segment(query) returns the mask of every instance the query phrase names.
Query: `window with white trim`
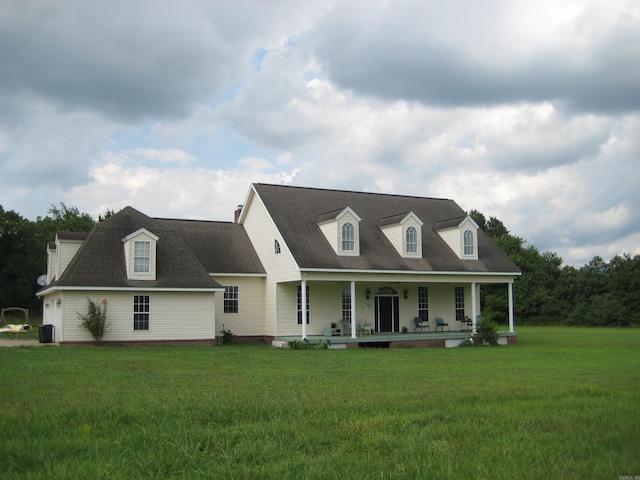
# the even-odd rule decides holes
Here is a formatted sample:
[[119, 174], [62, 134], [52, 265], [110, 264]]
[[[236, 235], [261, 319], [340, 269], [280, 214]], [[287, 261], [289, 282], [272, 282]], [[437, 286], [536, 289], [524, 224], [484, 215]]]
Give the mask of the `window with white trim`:
[[470, 256], [474, 256], [474, 233], [470, 230], [465, 230], [463, 234], [463, 249], [464, 255]]
[[418, 252], [418, 237], [416, 227], [410, 226], [406, 229], [405, 238], [406, 252], [414, 254]]
[[455, 315], [456, 321], [463, 321], [465, 318], [465, 296], [464, 287], [455, 287]]
[[151, 247], [149, 241], [134, 241], [134, 273], [150, 273], [150, 253]]
[[274, 253], [276, 254], [280, 254], [281, 252], [281, 248], [278, 240], [276, 238], [274, 241]]
[[150, 330], [150, 299], [149, 295], [134, 295], [133, 308], [133, 330]]
[[343, 319], [350, 319], [351, 317], [352, 306], [351, 297], [351, 288], [348, 284], [342, 287], [342, 308], [341, 310]]
[[342, 225], [342, 251], [355, 251], [355, 230], [353, 224], [347, 222]]
[[224, 297], [224, 313], [239, 313], [239, 286], [225, 286]]
[[[297, 323], [302, 326], [302, 289], [299, 284], [297, 287]], [[310, 325], [310, 312], [309, 291], [309, 287], [307, 284], [306, 289], [306, 323]]]
[[428, 322], [429, 318], [429, 306], [428, 291], [428, 287], [424, 286], [418, 286], [418, 315], [422, 320], [424, 322]]

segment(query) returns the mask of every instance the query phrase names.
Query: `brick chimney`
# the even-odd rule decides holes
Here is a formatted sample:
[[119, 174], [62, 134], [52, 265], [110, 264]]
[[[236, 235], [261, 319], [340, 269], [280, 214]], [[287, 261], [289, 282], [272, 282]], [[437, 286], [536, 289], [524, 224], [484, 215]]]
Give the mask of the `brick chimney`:
[[234, 223], [238, 223], [239, 218], [241, 214], [243, 207], [243, 205], [238, 205], [238, 206], [234, 213]]

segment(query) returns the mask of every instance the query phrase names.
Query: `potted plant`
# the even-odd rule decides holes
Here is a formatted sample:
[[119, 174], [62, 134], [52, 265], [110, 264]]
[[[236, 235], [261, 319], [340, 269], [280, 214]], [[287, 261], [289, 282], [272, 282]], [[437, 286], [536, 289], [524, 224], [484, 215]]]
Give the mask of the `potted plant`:
[[337, 327], [337, 323], [335, 322], [331, 322], [330, 324], [331, 328], [335, 329]]

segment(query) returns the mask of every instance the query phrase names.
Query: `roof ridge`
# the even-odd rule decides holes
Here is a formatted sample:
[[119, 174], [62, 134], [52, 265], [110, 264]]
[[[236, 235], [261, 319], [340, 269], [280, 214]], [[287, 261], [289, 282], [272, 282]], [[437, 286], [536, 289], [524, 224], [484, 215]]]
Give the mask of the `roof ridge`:
[[274, 184], [264, 183], [256, 183], [253, 185], [257, 185], [269, 187], [276, 187], [296, 189], [307, 190], [342, 193], [348, 193], [370, 195], [406, 198], [422, 199], [446, 201], [450, 201], [452, 200], [447, 198], [429, 197], [392, 193], [369, 192], [365, 191], [336, 189], [316, 187], [310, 187], [291, 185]]

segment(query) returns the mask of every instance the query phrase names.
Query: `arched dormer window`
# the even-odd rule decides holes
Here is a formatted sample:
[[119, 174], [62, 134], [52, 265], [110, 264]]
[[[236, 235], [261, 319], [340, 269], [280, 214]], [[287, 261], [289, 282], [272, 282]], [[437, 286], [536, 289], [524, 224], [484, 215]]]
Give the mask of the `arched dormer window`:
[[463, 234], [463, 249], [464, 255], [470, 256], [474, 255], [474, 233], [470, 230], [465, 230]]
[[355, 251], [355, 232], [354, 227], [351, 223], [347, 222], [342, 225], [342, 251]]
[[411, 226], [406, 229], [405, 239], [406, 237], [406, 252], [414, 254], [418, 252], [418, 237], [416, 227]]

